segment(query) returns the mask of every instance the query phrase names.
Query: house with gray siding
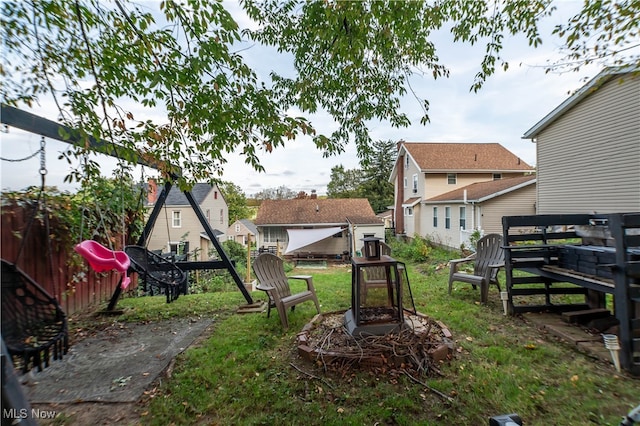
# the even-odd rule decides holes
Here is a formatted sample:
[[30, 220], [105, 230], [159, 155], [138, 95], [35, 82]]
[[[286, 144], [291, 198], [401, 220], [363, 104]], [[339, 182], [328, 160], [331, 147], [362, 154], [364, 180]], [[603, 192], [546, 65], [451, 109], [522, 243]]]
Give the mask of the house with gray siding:
[[523, 138], [532, 140], [536, 144], [537, 158], [537, 214], [588, 213], [607, 213], [640, 211], [640, 69], [636, 68], [610, 68], [604, 70], [523, 134]]

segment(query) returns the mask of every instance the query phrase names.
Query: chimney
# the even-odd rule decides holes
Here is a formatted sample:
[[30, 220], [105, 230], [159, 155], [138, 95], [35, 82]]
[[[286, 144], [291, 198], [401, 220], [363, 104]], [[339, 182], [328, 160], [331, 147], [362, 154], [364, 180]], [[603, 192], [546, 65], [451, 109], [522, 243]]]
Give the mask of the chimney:
[[148, 181], [147, 200], [148, 204], [155, 204], [155, 202], [157, 198], [158, 193], [157, 192], [157, 183], [155, 179], [149, 177]]
[[317, 199], [317, 196], [315, 188], [314, 190], [311, 190], [310, 200], [311, 199]]

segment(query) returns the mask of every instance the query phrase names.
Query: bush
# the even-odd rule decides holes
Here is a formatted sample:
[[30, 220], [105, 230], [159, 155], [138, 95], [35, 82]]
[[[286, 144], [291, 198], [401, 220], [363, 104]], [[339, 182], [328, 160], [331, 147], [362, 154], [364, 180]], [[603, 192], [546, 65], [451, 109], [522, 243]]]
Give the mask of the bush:
[[395, 257], [418, 262], [423, 262], [427, 260], [432, 250], [432, 243], [427, 239], [416, 234], [414, 237], [405, 242], [394, 240], [390, 244]]
[[389, 244], [392, 249], [393, 257], [399, 259], [421, 263], [428, 261], [446, 262], [453, 258], [459, 257], [459, 254], [453, 250], [436, 245], [430, 239], [416, 234], [414, 237], [406, 241], [402, 241], [395, 239], [391, 239]]
[[246, 268], [247, 249], [241, 244], [235, 241], [231, 240], [227, 240], [222, 243], [223, 249], [231, 261], [236, 261], [236, 267], [242, 265]]
[[214, 270], [212, 271], [199, 271], [198, 275], [195, 271], [191, 271], [189, 279], [189, 294], [195, 294], [218, 292], [238, 291], [238, 288], [235, 282], [227, 270]]

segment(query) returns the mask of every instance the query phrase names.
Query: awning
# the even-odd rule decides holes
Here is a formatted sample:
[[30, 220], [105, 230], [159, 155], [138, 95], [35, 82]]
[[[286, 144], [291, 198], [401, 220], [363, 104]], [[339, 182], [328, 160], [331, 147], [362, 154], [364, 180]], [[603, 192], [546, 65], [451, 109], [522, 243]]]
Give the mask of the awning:
[[342, 227], [330, 227], [328, 228], [300, 229], [287, 229], [289, 241], [286, 249], [285, 254], [289, 253], [306, 246], [332, 236], [342, 231]]

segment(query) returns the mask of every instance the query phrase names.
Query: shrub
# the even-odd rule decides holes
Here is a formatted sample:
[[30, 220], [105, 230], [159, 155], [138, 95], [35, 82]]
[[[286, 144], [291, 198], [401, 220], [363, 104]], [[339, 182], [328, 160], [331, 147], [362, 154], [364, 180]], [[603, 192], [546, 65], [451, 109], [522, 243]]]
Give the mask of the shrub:
[[236, 261], [236, 268], [241, 264], [246, 268], [247, 249], [241, 244], [235, 241], [231, 240], [227, 240], [222, 243], [223, 249], [231, 261]]
[[414, 237], [405, 242], [394, 240], [390, 244], [395, 257], [418, 262], [423, 262], [427, 260], [432, 250], [432, 245], [429, 240], [416, 234]]

